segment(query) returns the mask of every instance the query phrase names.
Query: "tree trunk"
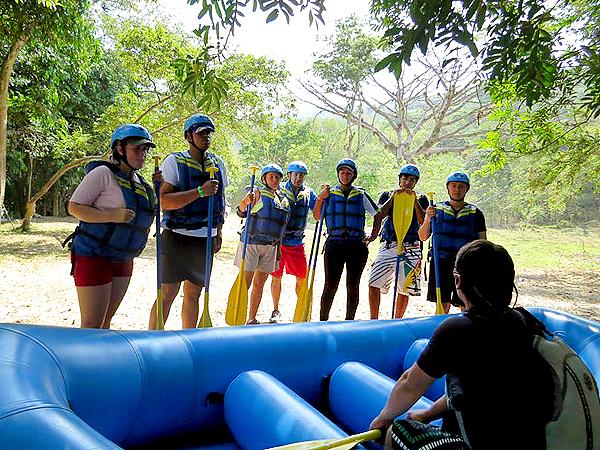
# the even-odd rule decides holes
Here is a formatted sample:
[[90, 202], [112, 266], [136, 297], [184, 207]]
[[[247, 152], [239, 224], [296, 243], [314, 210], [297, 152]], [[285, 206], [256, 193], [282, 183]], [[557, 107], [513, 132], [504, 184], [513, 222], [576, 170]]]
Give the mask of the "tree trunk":
[[8, 107], [8, 94], [9, 84], [15, 62], [22, 49], [29, 39], [29, 29], [25, 28], [22, 32], [15, 40], [11, 46], [8, 53], [5, 58], [0, 69], [0, 207], [4, 206], [6, 183], [7, 159], [7, 139], [8, 129], [7, 125]]
[[60, 206], [61, 195], [58, 189], [55, 189], [54, 196], [53, 194], [52, 201], [52, 215], [53, 217], [57, 217], [61, 215], [62, 213]]
[[107, 151], [102, 155], [98, 155], [85, 157], [74, 160], [68, 163], [57, 171], [32, 197], [30, 197], [26, 204], [26, 211], [21, 225], [21, 229], [24, 233], [30, 230], [31, 220], [35, 212], [36, 202], [47, 193], [52, 186], [67, 172], [71, 169], [99, 159], [105, 159], [111, 151]]

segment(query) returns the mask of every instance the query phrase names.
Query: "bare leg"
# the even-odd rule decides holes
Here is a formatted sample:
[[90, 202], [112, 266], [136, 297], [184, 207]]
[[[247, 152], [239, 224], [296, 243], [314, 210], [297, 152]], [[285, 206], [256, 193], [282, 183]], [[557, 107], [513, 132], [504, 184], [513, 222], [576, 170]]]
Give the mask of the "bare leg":
[[96, 286], [84, 286], [76, 287], [80, 309], [81, 321], [81, 328], [101, 328], [110, 303], [112, 282], [107, 284]]
[[[298, 297], [302, 285], [305, 280], [305, 278], [296, 277], [296, 281], [295, 290], [296, 296]], [[308, 274], [307, 275], [308, 277]]]
[[199, 309], [199, 298], [203, 287], [187, 280], [183, 284], [183, 290], [184, 294], [182, 308], [182, 328], [196, 328], [198, 323]]
[[442, 303], [444, 310], [445, 314], [448, 314], [451, 306], [451, 303], [449, 302], [444, 302]]
[[109, 329], [111, 321], [126, 293], [130, 282], [131, 277], [113, 277], [111, 292], [110, 302], [101, 328]]
[[408, 304], [409, 298], [409, 297], [410, 296], [399, 293], [397, 297], [396, 305], [394, 314], [394, 318], [398, 319], [402, 318], [406, 310]]
[[273, 310], [279, 310], [279, 304], [281, 293], [281, 289], [282, 277], [278, 277], [272, 276], [271, 287], [271, 292], [273, 300]]
[[370, 315], [370, 319], [378, 319], [380, 303], [380, 296], [381, 298], [380, 288], [369, 286], [369, 297]]
[[249, 321], [256, 320], [256, 315], [258, 311], [262, 297], [264, 285], [270, 273], [256, 271], [254, 275], [253, 282], [250, 299]]
[[[171, 283], [169, 284], [162, 284], [161, 289], [163, 304], [163, 318], [165, 323], [166, 323], [172, 304], [178, 293], [180, 288], [180, 283]], [[149, 321], [149, 330], [155, 330], [157, 321], [156, 312], [157, 305], [155, 301], [151, 309]]]

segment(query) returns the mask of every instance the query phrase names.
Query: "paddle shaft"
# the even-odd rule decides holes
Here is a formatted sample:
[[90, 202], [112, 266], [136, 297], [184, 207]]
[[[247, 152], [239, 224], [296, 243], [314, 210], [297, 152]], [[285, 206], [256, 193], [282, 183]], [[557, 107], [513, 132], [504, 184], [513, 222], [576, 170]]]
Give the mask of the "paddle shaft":
[[[322, 234], [323, 224], [325, 220], [324, 214], [322, 214], [318, 226], [318, 233], [316, 241], [316, 250], [314, 255], [312, 271], [310, 282], [307, 293], [307, 305], [306, 310], [305, 321], [309, 321], [312, 314], [312, 295], [314, 284], [318, 254], [320, 246], [320, 242]], [[325, 200], [322, 206], [322, 212], [324, 212], [327, 205], [327, 200]]]
[[[406, 230], [399, 230], [394, 222], [394, 230], [396, 234], [397, 242], [397, 250], [398, 252], [396, 260], [395, 275], [392, 305], [391, 318], [394, 319], [397, 300], [398, 286], [398, 280], [400, 268], [400, 264], [402, 256], [402, 246], [404, 239], [406, 235]], [[391, 194], [395, 196], [394, 201], [394, 208], [399, 207], [397, 206], [400, 194], [397, 195]], [[414, 206], [414, 202], [410, 212], [411, 221], [412, 223], [412, 217]], [[406, 286], [403, 286], [403, 292], [405, 292]], [[404, 255], [405, 260], [407, 255]], [[406, 281], [404, 284], [406, 285]]]
[[[210, 283], [210, 279], [212, 268], [212, 231], [214, 211], [214, 198], [215, 194], [209, 196], [208, 201], [207, 233], [205, 259], [204, 295], [204, 307], [200, 323], [199, 325], [203, 327], [211, 327], [212, 325], [210, 318], [208, 307]], [[206, 168], [209, 173], [209, 179], [212, 180], [215, 178], [215, 174], [219, 169], [215, 167]]]
[[[317, 238], [320, 221], [317, 221], [315, 229], [313, 236], [310, 253], [307, 265], [306, 277], [303, 282], [300, 289], [294, 314], [293, 321], [296, 322], [302, 322], [305, 316], [304, 311], [305, 305], [307, 298], [309, 282], [311, 275], [311, 267], [314, 253], [315, 245]], [[312, 277], [314, 280], [314, 269], [312, 272]]]
[[323, 439], [312, 441], [306, 441], [271, 448], [267, 450], [325, 450], [331, 449], [342, 450], [349, 450], [359, 443], [379, 439], [383, 434], [382, 430], [375, 429], [369, 431], [349, 436], [343, 438]]
[[[248, 295], [247, 289], [240, 289], [239, 285], [242, 281], [245, 281], [245, 263], [246, 251], [249, 237], [249, 233], [252, 217], [251, 213], [253, 205], [251, 204], [247, 206], [246, 213], [246, 218], [243, 231], [242, 250], [241, 260], [238, 277], [232, 289], [237, 289], [233, 312], [234, 312], [233, 317], [237, 319], [240, 312], [240, 304], [242, 295]], [[252, 173], [250, 187], [250, 192], [253, 193], [256, 177], [256, 172], [259, 168], [253, 165], [251, 168]], [[246, 301], [244, 305], [248, 305]], [[244, 318], [246, 314], [244, 310]], [[239, 323], [240, 326], [243, 323]]]
[[[443, 306], [441, 298], [440, 277], [440, 270], [438, 257], [437, 240], [435, 237], [436, 223], [435, 217], [430, 219], [431, 229], [431, 237], [432, 241], [433, 261], [434, 271], [436, 290], [436, 314], [444, 314]], [[429, 200], [431, 208], [435, 206], [433, 202], [433, 193], [428, 193]]]
[[[157, 278], [157, 295], [156, 316], [157, 320], [156, 327], [159, 330], [164, 330], [163, 304], [162, 291], [161, 287], [162, 285], [162, 265], [160, 224], [161, 220], [160, 215], [161, 211], [160, 202], [160, 189], [161, 185], [160, 181], [154, 181], [154, 187], [156, 198], [156, 242]], [[159, 172], [159, 163], [160, 157], [155, 155], [154, 160], [155, 166], [154, 164], [155, 173]]]

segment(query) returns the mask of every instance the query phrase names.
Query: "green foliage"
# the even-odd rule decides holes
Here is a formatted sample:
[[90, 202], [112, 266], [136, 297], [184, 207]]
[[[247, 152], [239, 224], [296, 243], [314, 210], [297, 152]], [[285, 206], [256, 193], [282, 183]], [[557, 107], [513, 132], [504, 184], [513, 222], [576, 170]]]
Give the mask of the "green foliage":
[[336, 23], [336, 33], [325, 41], [330, 49], [326, 53], [319, 55], [313, 64], [313, 71], [317, 76], [325, 81], [327, 92], [356, 93], [367, 77], [373, 73], [373, 69], [377, 60], [375, 56], [378, 44], [378, 39], [368, 35], [362, 30], [363, 24], [355, 15]]

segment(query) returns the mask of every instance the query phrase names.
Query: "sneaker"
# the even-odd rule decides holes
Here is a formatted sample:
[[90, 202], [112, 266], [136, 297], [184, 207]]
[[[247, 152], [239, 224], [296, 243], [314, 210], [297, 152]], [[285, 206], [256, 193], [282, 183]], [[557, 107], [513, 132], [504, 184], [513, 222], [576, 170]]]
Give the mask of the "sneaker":
[[248, 320], [246, 324], [247, 325], [257, 325], [261, 323], [258, 320], [254, 319], [250, 320]]
[[274, 310], [269, 321], [271, 323], [278, 323], [281, 319], [281, 315], [279, 311], [280, 310]]

